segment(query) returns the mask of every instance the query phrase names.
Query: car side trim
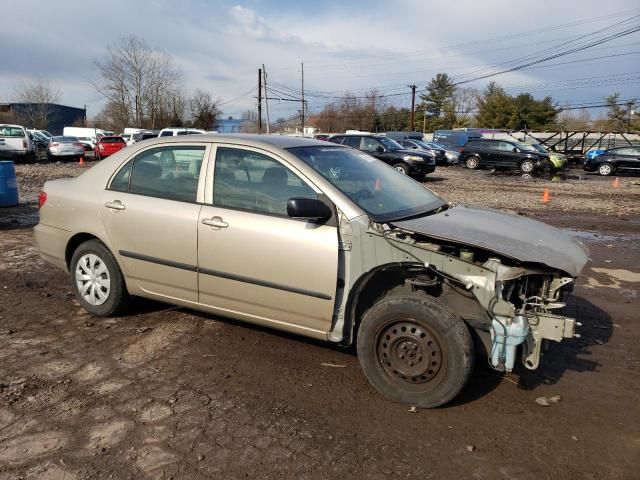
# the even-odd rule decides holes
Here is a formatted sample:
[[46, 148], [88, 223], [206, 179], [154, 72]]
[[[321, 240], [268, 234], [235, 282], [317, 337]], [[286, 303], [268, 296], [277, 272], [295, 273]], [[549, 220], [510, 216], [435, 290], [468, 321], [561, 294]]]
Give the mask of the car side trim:
[[160, 258], [119, 249], [118, 253], [122, 256], [148, 262], [199, 273], [206, 275], [214, 276], [231, 280], [285, 291], [298, 294], [326, 300], [332, 300], [332, 296], [317, 292], [252, 278], [242, 276], [205, 268], [199, 268], [195, 265], [186, 264]]
[[228, 273], [205, 268], [200, 268], [198, 272], [207, 275], [214, 276], [244, 283], [248, 283], [260, 286], [286, 291], [325, 300], [331, 300], [332, 298], [330, 295], [280, 284], [257, 279], [242, 276]]
[[119, 250], [119, 254], [122, 256], [138, 260], [145, 261], [175, 268], [190, 271], [197, 272], [198, 270], [197, 266], [173, 261], [128, 251], [123, 250]]

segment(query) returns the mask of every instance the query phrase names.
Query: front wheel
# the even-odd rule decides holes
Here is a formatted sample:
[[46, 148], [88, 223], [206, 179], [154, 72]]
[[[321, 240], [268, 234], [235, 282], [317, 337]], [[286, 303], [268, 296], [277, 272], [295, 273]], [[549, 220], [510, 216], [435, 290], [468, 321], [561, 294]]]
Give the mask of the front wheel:
[[468, 328], [459, 317], [433, 297], [419, 294], [409, 294], [400, 296], [385, 296], [364, 314], [358, 331], [357, 348], [358, 356], [366, 377], [377, 390], [387, 397], [406, 404], [423, 408], [431, 408], [441, 406], [452, 400], [465, 386], [472, 372], [474, 355], [472, 339]]
[[466, 167], [473, 170], [478, 168], [480, 163], [478, 158], [474, 156], [472, 156], [465, 159], [465, 163]]
[[598, 173], [602, 176], [609, 176], [613, 174], [614, 173], [614, 169], [612, 165], [608, 163], [602, 163], [598, 168]]
[[81, 244], [74, 252], [71, 261], [70, 268], [73, 290], [82, 307], [90, 313], [99, 316], [111, 316], [121, 312], [126, 308], [130, 299], [122, 273], [114, 257], [104, 244], [97, 240], [90, 240]]
[[393, 166], [394, 169], [399, 172], [405, 175], [409, 175], [409, 168], [406, 164], [398, 163]]
[[533, 161], [529, 160], [524, 160], [520, 165], [520, 170], [524, 173], [531, 173], [535, 170], [535, 165]]

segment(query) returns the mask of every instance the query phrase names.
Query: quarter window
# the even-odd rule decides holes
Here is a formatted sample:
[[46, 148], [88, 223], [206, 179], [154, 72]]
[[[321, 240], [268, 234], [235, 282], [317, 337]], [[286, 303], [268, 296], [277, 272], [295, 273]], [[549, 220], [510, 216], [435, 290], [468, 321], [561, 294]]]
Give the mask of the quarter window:
[[360, 143], [361, 137], [355, 136], [345, 136], [341, 144], [346, 145], [353, 148], [359, 149], [360, 147]]
[[512, 152], [515, 147], [511, 144], [506, 142], [499, 142], [498, 145], [498, 150], [506, 152]]
[[283, 216], [287, 216], [287, 201], [293, 197], [317, 198], [315, 191], [283, 165], [271, 158], [255, 152], [229, 148], [218, 148], [214, 172], [213, 202], [215, 206]]
[[367, 137], [363, 137], [362, 142], [362, 150], [369, 151], [375, 151], [377, 147], [381, 146], [381, 144], [378, 140], [371, 138]]
[[174, 200], [188, 202], [196, 202], [199, 177], [201, 166], [205, 151], [205, 146], [182, 146], [178, 147], [165, 147], [155, 148], [142, 152], [120, 170], [111, 183], [110, 189]]

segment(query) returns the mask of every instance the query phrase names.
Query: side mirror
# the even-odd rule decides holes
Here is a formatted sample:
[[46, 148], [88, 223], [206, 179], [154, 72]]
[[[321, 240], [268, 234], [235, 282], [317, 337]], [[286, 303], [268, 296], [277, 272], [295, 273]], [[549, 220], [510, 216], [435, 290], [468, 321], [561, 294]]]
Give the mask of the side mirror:
[[287, 213], [289, 217], [296, 218], [327, 220], [333, 215], [331, 209], [319, 199], [307, 198], [290, 198], [287, 203]]
[[411, 148], [415, 150], [419, 149], [418, 148], [417, 146], [412, 146]]
[[383, 146], [379, 145], [377, 146], [376, 147], [374, 151], [378, 153], [383, 153], [385, 150]]
[[519, 150], [515, 147], [513, 147], [512, 151], [515, 153], [519, 152], [517, 151]]

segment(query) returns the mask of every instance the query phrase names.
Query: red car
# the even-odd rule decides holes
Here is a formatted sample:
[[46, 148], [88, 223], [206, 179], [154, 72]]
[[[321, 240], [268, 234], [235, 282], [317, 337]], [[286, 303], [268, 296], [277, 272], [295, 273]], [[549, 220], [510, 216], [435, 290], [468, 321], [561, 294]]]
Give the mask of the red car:
[[126, 142], [122, 137], [118, 136], [104, 136], [99, 139], [96, 148], [96, 159], [99, 160], [106, 157], [119, 151], [126, 146]]

